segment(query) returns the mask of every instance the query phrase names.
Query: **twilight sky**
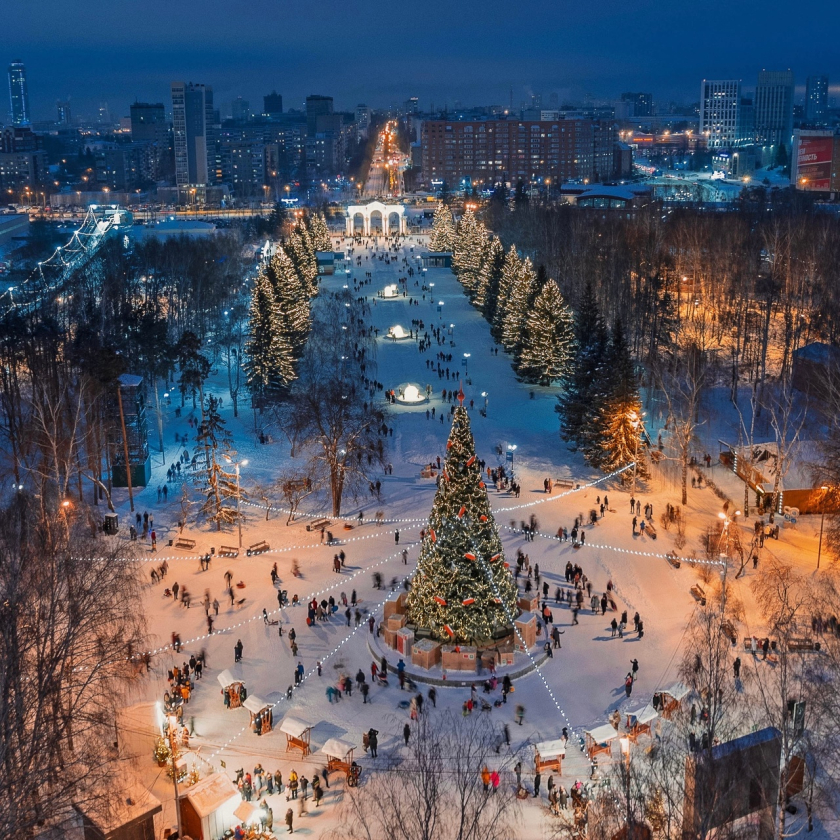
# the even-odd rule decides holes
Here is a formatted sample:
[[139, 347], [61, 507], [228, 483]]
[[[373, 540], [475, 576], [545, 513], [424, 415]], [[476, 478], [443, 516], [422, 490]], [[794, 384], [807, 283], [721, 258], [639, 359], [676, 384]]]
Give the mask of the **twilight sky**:
[[[827, 73], [832, 84], [831, 96], [840, 96], [840, 52], [837, 48], [840, 14], [839, 0], [813, 0], [801, 7], [786, 0], [734, 0], [714, 5], [676, 0], [417, 0], [133, 0], [1, 0], [0, 5], [0, 65], [20, 57], [25, 62], [34, 119], [54, 118], [56, 99], [70, 96], [74, 113], [93, 113], [100, 100], [108, 101], [113, 118], [126, 114], [133, 99], [169, 102], [169, 81], [180, 79], [211, 84], [224, 113], [228, 101], [242, 94], [256, 110], [273, 87], [284, 96], [284, 108], [300, 107], [308, 93], [334, 95], [337, 109], [350, 109], [360, 101], [376, 107], [419, 95], [422, 105], [508, 103], [512, 86], [515, 105], [531, 92], [559, 94], [561, 99], [616, 99], [624, 89], [651, 91], [657, 101], [697, 101], [701, 78], [739, 78], [752, 87], [759, 69], [793, 69], [801, 96], [807, 74]], [[0, 111], [8, 110], [5, 86]]]

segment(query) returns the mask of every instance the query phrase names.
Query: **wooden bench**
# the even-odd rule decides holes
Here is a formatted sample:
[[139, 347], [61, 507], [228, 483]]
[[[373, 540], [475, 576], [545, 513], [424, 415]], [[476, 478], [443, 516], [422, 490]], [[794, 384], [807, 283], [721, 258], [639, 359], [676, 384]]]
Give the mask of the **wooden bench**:
[[219, 555], [221, 557], [238, 557], [239, 551], [237, 547], [226, 546], [222, 545], [220, 548]]
[[681, 566], [681, 562], [679, 558], [674, 551], [666, 553], [666, 557], [667, 561], [675, 568], [679, 569]]
[[247, 556], [250, 556], [266, 552], [270, 550], [269, 544], [265, 541], [261, 541], [254, 544], [249, 547], [246, 552]]
[[575, 481], [571, 479], [554, 479], [552, 482], [554, 488], [575, 489], [576, 485]]
[[701, 606], [706, 606], [706, 596], [705, 592], [703, 588], [699, 583], [695, 583], [691, 588], [690, 591], [693, 597], [699, 602]]
[[324, 518], [320, 518], [306, 525], [306, 531], [317, 531], [332, 525], [332, 521], [328, 519]]
[[645, 526], [645, 533], [652, 539], [657, 540], [657, 532], [655, 526], [651, 520], [647, 520]]
[[821, 644], [808, 637], [798, 637], [788, 639], [788, 650], [793, 651], [819, 651], [821, 647]]
[[175, 543], [175, 547], [189, 550], [193, 550], [196, 545], [196, 540], [192, 539], [179, 537]]

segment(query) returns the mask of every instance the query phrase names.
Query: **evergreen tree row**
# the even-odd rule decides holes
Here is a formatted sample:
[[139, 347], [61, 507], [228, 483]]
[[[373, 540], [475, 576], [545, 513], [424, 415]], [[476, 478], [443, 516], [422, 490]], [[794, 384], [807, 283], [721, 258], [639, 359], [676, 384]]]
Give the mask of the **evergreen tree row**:
[[[513, 365], [519, 377], [526, 382], [549, 385], [562, 379], [574, 351], [573, 317], [555, 281], [549, 279], [542, 267], [536, 274], [529, 259], [521, 260], [513, 246], [506, 255], [499, 239], [491, 235], [471, 210], [467, 210], [455, 230], [453, 250], [453, 269], [468, 296], [492, 326], [493, 333], [513, 358]], [[438, 240], [442, 239], [449, 226], [444, 213], [441, 218]]]
[[252, 392], [263, 398], [269, 398], [283, 392], [296, 377], [295, 365], [301, 354], [310, 330], [310, 300], [317, 292], [317, 263], [315, 252], [325, 245], [330, 249], [329, 234], [323, 217], [315, 216], [311, 222], [298, 224], [268, 262], [262, 265], [254, 282], [249, 317], [249, 332], [245, 350], [247, 357], [244, 365], [248, 384]]
[[637, 460], [636, 477], [647, 477], [640, 396], [632, 358], [620, 319], [610, 331], [602, 319], [592, 287], [587, 285], [575, 317], [554, 280], [548, 278], [543, 266], [536, 271], [529, 258], [521, 258], [513, 245], [506, 254], [501, 243], [469, 209], [455, 227], [449, 208], [441, 206], [435, 215], [430, 246], [434, 250], [452, 250], [452, 268], [470, 299], [489, 322], [494, 336], [512, 357], [514, 368], [522, 381], [541, 385], [563, 384], [557, 407], [561, 422], [561, 437], [593, 465], [607, 473], [622, 469]]
[[[580, 451], [589, 463], [607, 473], [625, 468], [636, 461], [636, 477], [647, 478], [648, 473], [643, 436], [642, 407], [632, 358], [621, 320], [616, 321], [611, 331], [607, 329], [599, 310], [592, 285], [588, 282], [575, 319], [574, 328], [577, 351], [563, 381], [564, 387], [556, 408], [560, 417], [561, 435], [573, 451]], [[632, 473], [628, 470], [623, 476], [628, 479]]]

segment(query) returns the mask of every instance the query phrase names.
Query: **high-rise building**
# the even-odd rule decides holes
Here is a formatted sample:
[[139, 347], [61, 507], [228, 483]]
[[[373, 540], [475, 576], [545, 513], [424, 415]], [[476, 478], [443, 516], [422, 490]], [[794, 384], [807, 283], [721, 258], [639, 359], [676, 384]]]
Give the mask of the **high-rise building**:
[[171, 162], [166, 162], [169, 152], [170, 145], [168, 124], [163, 103], [145, 103], [135, 102], [130, 107], [131, 134], [133, 143], [148, 144], [152, 149], [149, 176], [151, 180], [159, 180], [168, 169], [171, 173]]
[[621, 101], [630, 103], [633, 108], [633, 116], [638, 117], [648, 117], [653, 115], [653, 102], [651, 93], [635, 92], [626, 92], [621, 95]]
[[25, 125], [31, 122], [25, 66], [19, 58], [9, 64], [8, 73], [11, 121], [13, 125]]
[[317, 118], [321, 116], [325, 116], [333, 114], [333, 97], [317, 95], [309, 95], [306, 100], [307, 132], [310, 137], [314, 137], [318, 130], [317, 125]]
[[69, 100], [59, 100], [56, 102], [57, 114], [57, 123], [62, 126], [68, 126], [72, 125], [71, 106]]
[[371, 110], [366, 104], [357, 104], [355, 112], [357, 139], [367, 138], [371, 122]]
[[741, 80], [703, 80], [701, 86], [700, 109], [700, 131], [706, 139], [709, 148], [727, 148], [738, 145], [743, 141], [741, 111]]
[[444, 180], [455, 190], [465, 180], [487, 184], [506, 183], [513, 187], [520, 181], [526, 184], [549, 180], [556, 185], [565, 181], [586, 181], [611, 177], [615, 134], [611, 123], [601, 123], [587, 119], [562, 119], [553, 122], [506, 120], [463, 121], [425, 120], [422, 126], [422, 170], [425, 181]]
[[200, 84], [173, 82], [171, 87], [173, 110], [173, 142], [175, 154], [175, 173], [177, 187], [214, 183], [216, 168], [212, 129], [214, 124], [213, 93], [211, 87]]
[[107, 102], [104, 101], [100, 103], [98, 110], [98, 123], [101, 125], [110, 125], [112, 122], [109, 106]]
[[828, 93], [829, 81], [827, 76], [823, 75], [808, 76], [806, 86], [805, 119], [808, 124], [820, 125], [825, 123], [828, 109]]
[[791, 146], [793, 113], [794, 79], [792, 71], [763, 71], [759, 73], [754, 102], [755, 112], [755, 128], [756, 142], [765, 146], [778, 146], [783, 145], [789, 150]]
[[263, 115], [268, 117], [283, 115], [283, 96], [275, 91], [271, 91], [273, 92], [263, 97], [264, 101]]
[[245, 122], [249, 120], [251, 116], [249, 101], [240, 96], [239, 96], [231, 102], [231, 116], [234, 121], [241, 122]]

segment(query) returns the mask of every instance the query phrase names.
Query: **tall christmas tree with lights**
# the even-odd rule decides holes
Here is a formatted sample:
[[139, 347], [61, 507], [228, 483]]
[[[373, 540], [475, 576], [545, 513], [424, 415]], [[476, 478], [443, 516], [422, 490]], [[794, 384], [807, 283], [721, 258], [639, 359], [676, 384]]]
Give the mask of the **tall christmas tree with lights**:
[[444, 465], [407, 603], [407, 612], [410, 623], [420, 628], [427, 628], [436, 639], [446, 642], [477, 643], [489, 642], [501, 630], [509, 629], [516, 614], [517, 590], [505, 560], [502, 545], [490, 506], [477, 457], [467, 410], [461, 404], [455, 411]]

